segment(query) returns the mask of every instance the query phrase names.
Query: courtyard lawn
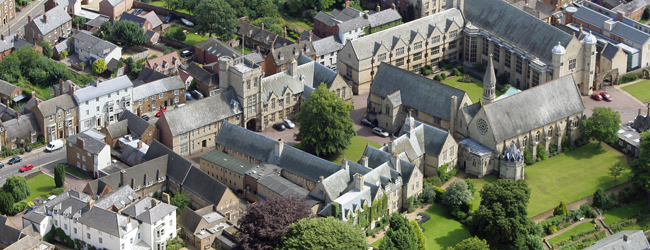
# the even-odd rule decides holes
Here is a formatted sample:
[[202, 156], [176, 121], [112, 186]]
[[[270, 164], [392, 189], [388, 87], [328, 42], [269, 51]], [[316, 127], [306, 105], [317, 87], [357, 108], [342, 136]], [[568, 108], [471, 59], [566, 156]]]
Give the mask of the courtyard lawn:
[[[359, 136], [356, 136], [351, 139], [351, 145], [345, 150], [338, 154], [327, 157], [322, 157], [324, 159], [337, 164], [340, 164], [342, 159], [345, 157], [349, 160], [356, 162], [361, 159], [362, 156], [367, 144], [373, 147], [377, 148], [382, 147], [376, 143]], [[299, 143], [293, 146], [294, 147], [304, 151], [303, 146]]]
[[650, 100], [650, 80], [643, 80], [643, 81], [623, 87], [621, 88], [624, 90], [628, 93], [632, 95], [636, 98], [642, 102], [649, 102]]
[[[201, 42], [205, 41], [209, 39], [209, 36], [200, 34], [195, 34], [193, 30], [189, 29], [186, 29], [187, 30], [186, 36], [186, 40], [183, 42], [190, 45], [194, 45]], [[170, 28], [170, 32], [173, 29], [184, 29], [186, 28], [184, 28], [180, 26], [174, 26]]]
[[575, 235], [584, 232], [590, 231], [594, 229], [594, 224], [590, 222], [586, 222], [584, 223], [579, 225], [567, 231], [548, 240], [550, 244], [556, 244], [571, 238], [571, 235]]
[[[528, 207], [528, 216], [533, 217], [554, 208], [562, 201], [568, 204], [592, 195], [599, 188], [606, 190], [627, 182], [631, 174], [625, 157], [619, 153], [604, 145], [597, 147], [598, 142], [592, 142], [584, 146], [534, 164], [525, 168], [526, 178], [528, 184], [531, 189], [531, 195]], [[608, 168], [617, 163], [625, 168], [623, 175], [618, 177], [618, 182], [614, 182], [614, 178], [608, 175]]]
[[66, 166], [65, 169], [66, 172], [71, 174], [81, 179], [88, 179], [89, 177], [89, 176], [82, 172], [72, 167]]
[[[454, 87], [458, 86], [458, 88], [466, 92], [472, 101], [472, 102], [477, 103], [482, 97], [484, 89], [483, 88], [483, 82], [473, 77], [470, 77], [475, 81], [471, 83], [459, 82], [459, 80], [463, 77], [457, 76], [455, 77], [449, 77], [445, 80], [441, 82], [445, 84]], [[496, 92], [496, 96], [499, 96], [504, 93], [497, 86]]]
[[45, 174], [40, 174], [30, 179], [26, 180], [27, 183], [30, 188], [31, 193], [24, 201], [28, 202], [44, 194], [48, 194], [52, 189], [56, 188], [54, 178], [51, 177]]
[[629, 204], [628, 204], [623, 207], [617, 207], [603, 212], [603, 216], [606, 218], [603, 220], [606, 225], [610, 225], [622, 220], [635, 216], [642, 210], [645, 204], [645, 199], [641, 199]]
[[[294, 17], [287, 14], [281, 16], [285, 19], [288, 21], [292, 22], [297, 25], [307, 30], [312, 30], [314, 29], [313, 25], [311, 25], [300, 19]], [[299, 32], [299, 36], [300, 34], [302, 32]]]
[[473, 204], [473, 211], [477, 210], [479, 208], [481, 199], [480, 194], [480, 192], [486, 184], [488, 184], [493, 183], [497, 181], [497, 176], [495, 175], [488, 175], [481, 179], [475, 178], [471, 178], [472, 182], [473, 180], [475, 184], [476, 191], [473, 196], [474, 197]]
[[[163, 1], [153, 1], [149, 4], [159, 7], [164, 8], [166, 9], [165, 2]], [[174, 9], [174, 11], [175, 11], [186, 14], [191, 15], [189, 11], [184, 9]], [[179, 20], [180, 20], [180, 18], [176, 18]]]

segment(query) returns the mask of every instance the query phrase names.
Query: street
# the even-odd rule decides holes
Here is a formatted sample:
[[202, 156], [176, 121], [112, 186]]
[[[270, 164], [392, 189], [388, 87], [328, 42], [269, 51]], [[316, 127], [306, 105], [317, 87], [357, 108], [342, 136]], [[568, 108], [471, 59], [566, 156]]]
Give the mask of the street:
[[46, 0], [37, 0], [32, 2], [27, 6], [20, 12], [16, 12], [16, 17], [8, 22], [10, 24], [0, 28], [0, 33], [6, 36], [19, 32], [20, 34], [24, 35], [24, 27], [28, 22], [28, 15], [34, 18], [44, 13], [44, 4]]
[[[41, 147], [23, 155], [19, 155], [23, 161], [9, 166], [8, 162], [13, 156], [1, 160], [5, 165], [0, 171], [0, 185], [3, 185], [8, 177], [15, 175], [25, 176], [30, 173], [41, 170], [52, 173], [55, 166], [59, 163], [63, 163], [67, 162], [65, 148], [52, 152], [44, 152], [45, 147]], [[28, 163], [34, 164], [34, 168], [24, 173], [19, 173], [19, 168]]]

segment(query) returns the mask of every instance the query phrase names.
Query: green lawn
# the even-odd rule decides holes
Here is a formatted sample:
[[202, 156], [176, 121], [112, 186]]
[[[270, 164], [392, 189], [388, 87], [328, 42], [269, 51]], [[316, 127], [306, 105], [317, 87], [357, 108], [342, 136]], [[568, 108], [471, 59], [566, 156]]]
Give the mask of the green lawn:
[[480, 196], [480, 192], [486, 184], [492, 183], [497, 181], [497, 176], [495, 175], [488, 175], [481, 179], [475, 178], [471, 178], [471, 180], [473, 180], [475, 184], [476, 191], [473, 196], [474, 198], [473, 203], [474, 205], [472, 210], [477, 210], [479, 207], [481, 198]]
[[[431, 219], [426, 222], [422, 225], [425, 230], [423, 233], [427, 241], [426, 245], [428, 250], [445, 250], [447, 247], [454, 246], [461, 241], [471, 237], [469, 230], [462, 224], [451, 216], [448, 212], [446, 207], [441, 205], [435, 205], [425, 212], [431, 216]], [[370, 245], [378, 247], [382, 239], [376, 241]]]
[[[253, 53], [249, 48], [245, 47], [243, 48], [244, 50], [244, 54], [247, 55]], [[242, 46], [237, 46], [239, 47], [234, 48], [238, 51], [242, 51]]]
[[588, 222], [581, 224], [567, 231], [548, 240], [550, 244], [556, 244], [571, 238], [571, 235], [575, 235], [580, 233], [589, 231], [594, 229], [594, 224], [589, 222]]
[[66, 172], [71, 174], [82, 179], [88, 179], [89, 177], [89, 176], [82, 172], [72, 167], [66, 166], [65, 169]]
[[55, 182], [53, 178], [45, 174], [40, 174], [30, 179], [26, 180], [29, 187], [30, 187], [31, 193], [24, 201], [28, 202], [44, 194], [49, 194], [50, 191], [55, 188]]
[[313, 30], [313, 25], [310, 25], [306, 23], [306, 22], [299, 19], [291, 16], [289, 15], [282, 15], [283, 18], [296, 24], [297, 25], [302, 27], [307, 30]]
[[[344, 156], [349, 160], [356, 162], [361, 159], [362, 156], [367, 144], [378, 149], [380, 145], [376, 143], [359, 136], [356, 136], [352, 138], [350, 146], [339, 154], [328, 157], [322, 157], [325, 159], [336, 164], [340, 164]], [[299, 143], [293, 146], [294, 147], [304, 151], [303, 146]]]
[[[597, 142], [592, 142], [584, 146], [534, 164], [525, 168], [527, 182], [531, 190], [531, 196], [528, 208], [528, 216], [533, 217], [557, 206], [562, 201], [568, 204], [592, 195], [599, 188], [606, 190], [627, 182], [630, 175], [629, 167], [626, 158], [617, 152], [603, 145], [601, 148], [597, 148]], [[614, 178], [607, 174], [608, 168], [617, 163], [626, 168], [623, 175], [618, 177], [618, 182], [613, 182]]]
[[[154, 1], [148, 4], [150, 4], [159, 7], [166, 8], [165, 3], [164, 1]], [[177, 9], [173, 10], [181, 13], [184, 13], [190, 15], [191, 15], [189, 11], [184, 9]]]
[[[473, 77], [471, 78], [475, 81], [471, 83], [459, 82], [457, 81], [461, 79], [461, 77], [450, 77], [445, 80], [441, 82], [450, 86], [454, 87], [458, 86], [458, 88], [466, 92], [470, 98], [474, 103], [478, 102], [482, 97], [484, 89], [483, 88], [483, 82]], [[498, 88], [496, 90], [496, 96], [499, 96], [504, 93]]]
[[[187, 30], [186, 36], [186, 40], [183, 42], [190, 45], [194, 45], [201, 42], [205, 41], [209, 39], [209, 36], [205, 35], [197, 34], [195, 34], [193, 30], [189, 29], [186, 29]], [[180, 26], [172, 26], [174, 27], [170, 28], [170, 32], [173, 29], [184, 29], [186, 28], [184, 28]]]
[[650, 100], [650, 80], [644, 80], [637, 83], [623, 87], [621, 88], [642, 102], [649, 102]]
[[634, 216], [638, 214], [640, 210], [642, 210], [645, 204], [645, 199], [641, 199], [629, 204], [628, 204], [623, 207], [617, 207], [603, 212], [603, 216], [606, 218], [603, 220], [605, 224], [610, 225], [617, 222]]

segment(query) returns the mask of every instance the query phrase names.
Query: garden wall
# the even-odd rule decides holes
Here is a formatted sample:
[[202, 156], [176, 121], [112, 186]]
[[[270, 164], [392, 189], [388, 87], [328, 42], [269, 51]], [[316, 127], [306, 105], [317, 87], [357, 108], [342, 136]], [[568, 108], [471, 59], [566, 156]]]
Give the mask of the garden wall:
[[159, 40], [159, 42], [182, 48], [188, 48], [188, 47], [192, 48], [193, 46], [189, 44], [177, 41], [163, 36], [161, 36]]
[[152, 10], [159, 15], [163, 15], [166, 16], [173, 13], [176, 18], [184, 18], [188, 20], [193, 21], [193, 16], [191, 15], [175, 11], [152, 5], [143, 2], [137, 1], [133, 1], [133, 8], [140, 8], [147, 12]]

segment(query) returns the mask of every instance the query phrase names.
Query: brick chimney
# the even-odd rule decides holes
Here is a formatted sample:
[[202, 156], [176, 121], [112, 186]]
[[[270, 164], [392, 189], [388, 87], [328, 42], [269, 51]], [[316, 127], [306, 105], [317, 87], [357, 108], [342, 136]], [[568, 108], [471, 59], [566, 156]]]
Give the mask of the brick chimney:
[[96, 88], [99, 84], [99, 80], [97, 76], [93, 77], [95, 78], [94, 85]]
[[258, 45], [257, 48], [257, 53], [261, 54], [261, 49]]
[[120, 186], [124, 186], [126, 184], [125, 181], [125, 170], [121, 170], [120, 173]]
[[264, 23], [261, 23], [261, 29], [264, 30], [265, 28]]
[[82, 148], [85, 148], [85, 140], [83, 138], [77, 137], [77, 145]]
[[16, 120], [19, 120], [20, 116], [20, 113], [19, 112], [15, 112]]
[[624, 13], [622, 11], [618, 11], [617, 14], [617, 21], [621, 22], [623, 21]]
[[346, 0], [345, 5], [346, 8], [350, 7], [350, 1], [348, 0]]
[[46, 24], [47, 22], [47, 14], [43, 14], [43, 20]]
[[162, 193], [161, 200], [162, 198], [162, 202], [169, 204], [170, 202], [170, 198], [168, 193]]
[[29, 15], [26, 17], [28, 18], [28, 22], [31, 22], [32, 18], [32, 17], [33, 16]]
[[377, 4], [376, 9], [377, 12], [380, 12], [381, 10], [380, 6], [381, 5]]
[[87, 204], [86, 208], [89, 209], [90, 209], [94, 206], [95, 202], [95, 200], [93, 199], [89, 199], [87, 203]]
[[72, 95], [74, 95], [76, 87], [77, 86], [73, 83], [72, 82], [69, 86], [69, 93]]
[[31, 94], [31, 98], [35, 98], [35, 91], [32, 91]]
[[142, 141], [138, 141], [137, 144], [137, 148], [140, 149], [142, 148]]
[[301, 39], [299, 37], [297, 40], [298, 45], [299, 44], [301, 43]]

